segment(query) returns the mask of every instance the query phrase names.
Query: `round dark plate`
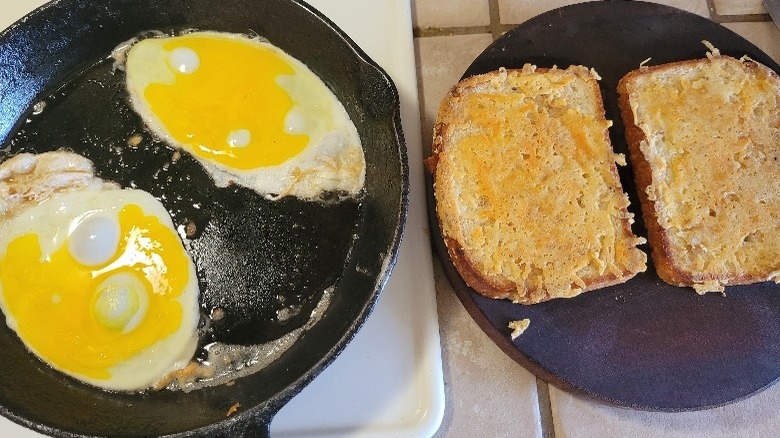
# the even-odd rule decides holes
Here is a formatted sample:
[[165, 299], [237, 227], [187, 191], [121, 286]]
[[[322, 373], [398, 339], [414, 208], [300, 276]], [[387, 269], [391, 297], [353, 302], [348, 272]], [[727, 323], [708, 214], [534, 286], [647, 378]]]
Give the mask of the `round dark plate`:
[[[457, 295], [476, 322], [504, 352], [538, 376], [564, 390], [627, 407], [650, 410], [675, 411], [707, 409], [739, 400], [765, 389], [780, 379], [780, 284], [766, 283], [726, 288], [726, 296], [719, 294], [698, 295], [690, 288], [671, 287], [659, 279], [650, 260], [646, 271], [624, 284], [586, 293], [571, 299], [561, 299], [530, 306], [485, 298], [468, 287], [451, 264], [434, 213], [430, 214], [435, 245]], [[517, 68], [528, 62], [545, 67], [579, 64], [594, 68], [603, 78], [600, 83], [607, 118], [615, 122], [609, 133], [615, 151], [628, 154], [616, 93], [617, 81], [648, 57], [651, 65], [704, 57], [707, 50], [701, 41], [708, 40], [724, 54], [739, 58], [745, 54], [779, 72], [780, 67], [763, 52], [728, 29], [702, 17], [662, 5], [639, 2], [591, 2], [557, 9], [536, 17], [506, 33], [483, 52], [466, 71], [465, 77], [502, 68]], [[635, 215], [634, 233], [646, 236], [630, 167], [620, 168], [621, 182], [631, 201], [630, 209]], [[530, 328], [513, 342], [510, 338], [509, 321], [530, 318]], [[429, 178], [429, 202], [433, 202]], [[649, 255], [648, 245], [641, 246]]]

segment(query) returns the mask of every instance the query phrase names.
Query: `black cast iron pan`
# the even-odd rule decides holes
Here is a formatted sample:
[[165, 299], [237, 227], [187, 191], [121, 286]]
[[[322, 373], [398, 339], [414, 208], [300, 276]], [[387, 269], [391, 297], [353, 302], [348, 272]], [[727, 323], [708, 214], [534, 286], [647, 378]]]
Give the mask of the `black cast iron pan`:
[[[336, 357], [368, 316], [394, 264], [406, 216], [408, 173], [397, 92], [390, 78], [330, 21], [306, 4], [293, 0], [211, 2], [206, 0], [144, 1], [107, 0], [86, 2], [61, 0], [45, 5], [0, 34], [0, 161], [20, 151], [44, 151], [66, 148], [91, 158], [100, 177], [149, 191], [164, 203], [176, 225], [195, 226], [190, 250], [197, 268], [201, 290], [203, 344], [214, 341], [236, 344], [256, 344], [271, 340], [302, 326], [328, 286], [335, 286], [332, 299], [323, 317], [277, 360], [253, 375], [237, 379], [234, 384], [217, 386], [186, 393], [170, 391], [142, 394], [118, 394], [94, 389], [54, 371], [27, 352], [13, 332], [0, 323], [0, 414], [37, 431], [58, 436], [258, 436], [267, 435], [272, 416]], [[129, 108], [122, 83], [125, 74], [112, 71], [111, 51], [116, 45], [151, 29], [173, 34], [189, 29], [224, 31], [262, 36], [308, 65], [333, 91], [353, 118], [363, 143], [367, 165], [365, 191], [356, 199], [340, 200], [328, 195], [320, 202], [306, 202], [290, 197], [272, 202], [241, 186], [217, 188], [199, 164], [186, 153], [174, 161], [172, 150], [148, 134], [138, 116]], [[295, 308], [295, 317], [279, 319], [276, 311]], [[142, 140], [138, 147], [128, 147], [129, 138], [140, 133]], [[225, 317], [212, 321], [208, 316], [218, 307]], [[226, 412], [238, 402], [239, 410], [228, 417]]]
[[[690, 288], [671, 287], [659, 279], [650, 260], [647, 271], [623, 284], [587, 293], [571, 299], [561, 299], [530, 306], [517, 305], [505, 300], [491, 300], [475, 293], [461, 279], [447, 255], [436, 218], [431, 216], [434, 240], [451, 283], [469, 313], [498, 346], [527, 369], [559, 388], [600, 401], [637, 409], [673, 411], [706, 409], [743, 399], [780, 380], [780, 286], [771, 282], [726, 288], [726, 297], [716, 294], [698, 295]], [[599, 82], [607, 118], [615, 123], [609, 133], [615, 151], [628, 155], [616, 92], [617, 81], [648, 57], [651, 65], [704, 57], [707, 49], [700, 41], [708, 40], [724, 54], [739, 58], [745, 54], [779, 72], [780, 66], [759, 49], [730, 30], [700, 16], [659, 4], [632, 2], [588, 2], [553, 10], [534, 18], [505, 33], [475, 59], [463, 77], [502, 68], [518, 68], [529, 62], [544, 67], [579, 64], [594, 68], [604, 78]], [[635, 215], [634, 233], [646, 236], [630, 166], [619, 169], [622, 184], [631, 201], [630, 211]], [[509, 321], [530, 318], [530, 327], [513, 342], [510, 337]], [[642, 250], [650, 254], [649, 246], [643, 245]], [[766, 175], [767, 180], [779, 175]]]

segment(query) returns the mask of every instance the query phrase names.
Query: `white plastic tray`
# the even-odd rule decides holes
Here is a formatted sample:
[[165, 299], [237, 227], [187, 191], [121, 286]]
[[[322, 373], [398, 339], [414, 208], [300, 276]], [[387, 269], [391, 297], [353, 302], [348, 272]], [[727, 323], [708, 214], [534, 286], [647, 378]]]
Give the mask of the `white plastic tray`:
[[[401, 100], [402, 118], [410, 165], [410, 200], [408, 222], [395, 269], [374, 311], [362, 329], [335, 362], [280, 411], [272, 423], [271, 432], [273, 437], [423, 437], [433, 435], [440, 425], [444, 410], [443, 381], [430, 245], [426, 232], [427, 222], [418, 101], [410, 6], [406, 0], [353, 1], [349, 0], [310, 0], [309, 2], [332, 20], [357, 42], [365, 52], [388, 72], [398, 88]], [[46, 2], [41, 0], [0, 0], [0, 30]], [[41, 436], [0, 416], [0, 436], [24, 438]]]

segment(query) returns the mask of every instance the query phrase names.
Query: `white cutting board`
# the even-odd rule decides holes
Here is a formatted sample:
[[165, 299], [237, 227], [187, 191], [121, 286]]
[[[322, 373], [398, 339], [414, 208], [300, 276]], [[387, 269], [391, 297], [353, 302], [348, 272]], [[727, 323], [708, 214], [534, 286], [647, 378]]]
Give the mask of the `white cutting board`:
[[[410, 164], [410, 199], [408, 220], [397, 263], [375, 309], [361, 330], [334, 363], [283, 408], [272, 422], [272, 437], [423, 437], [433, 435], [440, 425], [444, 410], [443, 380], [430, 244], [427, 232], [427, 220], [416, 74], [409, 0], [309, 0], [312, 4], [344, 30], [365, 52], [388, 72], [397, 86], [401, 100], [402, 120]], [[45, 0], [0, 0], [0, 29], [4, 29], [30, 11], [45, 3]], [[31, 438], [41, 436], [0, 416], [0, 437]]]

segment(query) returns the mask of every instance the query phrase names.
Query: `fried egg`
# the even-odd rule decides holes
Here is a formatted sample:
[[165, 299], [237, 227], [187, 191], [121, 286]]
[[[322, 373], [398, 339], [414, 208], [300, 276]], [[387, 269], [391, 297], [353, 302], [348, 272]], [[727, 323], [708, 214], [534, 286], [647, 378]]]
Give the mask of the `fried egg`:
[[[220, 187], [234, 182], [271, 197], [290, 195], [305, 199], [314, 199], [327, 190], [357, 194], [363, 187], [365, 175], [365, 159], [357, 130], [343, 106], [323, 82], [305, 65], [270, 43], [236, 34], [209, 32], [195, 32], [179, 36], [146, 38], [131, 45], [125, 60], [126, 84], [132, 106], [155, 135], [171, 145], [186, 150], [201, 162]], [[118, 60], [125, 56], [123, 49], [114, 51]]]
[[77, 154], [54, 152], [40, 155], [21, 154], [0, 165], [0, 196], [6, 209], [0, 210], [0, 304], [8, 326], [14, 330], [29, 350], [55, 369], [88, 383], [109, 390], [141, 390], [151, 386], [167, 374], [188, 364], [195, 353], [199, 317], [198, 286], [194, 265], [182, 244], [165, 207], [149, 193], [139, 190], [122, 190], [93, 176], [90, 162]]

